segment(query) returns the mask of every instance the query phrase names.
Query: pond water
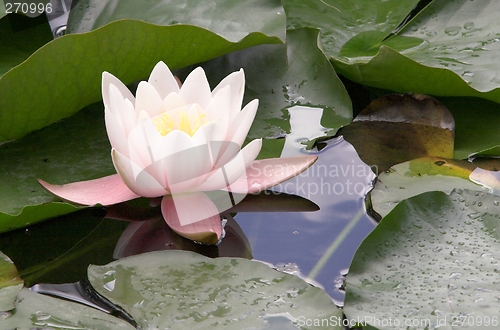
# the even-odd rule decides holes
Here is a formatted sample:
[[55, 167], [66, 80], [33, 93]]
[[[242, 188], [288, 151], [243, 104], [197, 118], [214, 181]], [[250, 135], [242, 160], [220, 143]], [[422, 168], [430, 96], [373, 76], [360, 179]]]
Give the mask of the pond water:
[[[352, 146], [340, 137], [327, 141], [321, 151], [306, 151], [302, 141], [325, 134], [320, 124], [322, 109], [301, 107], [290, 108], [291, 133], [286, 136], [282, 157], [316, 153], [318, 160], [314, 165], [298, 176], [275, 187], [258, 198], [267, 210], [277, 206], [277, 193], [299, 196], [310, 201], [309, 205], [317, 205], [318, 210], [305, 212], [255, 212], [255, 207], [249, 212], [238, 212], [233, 219], [229, 218], [226, 228], [226, 236], [217, 247], [196, 244], [173, 233], [163, 221], [159, 207], [151, 208], [146, 217], [151, 221], [119, 221], [115, 219], [137, 220], [128, 210], [116, 209], [108, 210], [106, 219], [104, 209], [89, 209], [46, 221], [33, 226], [0, 235], [0, 249], [13, 260], [27, 286], [39, 283], [71, 283], [86, 278], [86, 270], [89, 264], [106, 264], [117, 258], [154, 250], [179, 249], [190, 250], [209, 256], [232, 256], [249, 257], [272, 264], [278, 269], [303, 276], [322, 286], [338, 305], [342, 305], [343, 293], [339, 288], [342, 283], [342, 274], [346, 272], [354, 253], [361, 242], [376, 224], [365, 212], [365, 195], [371, 188], [377, 169], [363, 163]], [[293, 209], [300, 209], [302, 204], [291, 199]], [[283, 210], [282, 205], [276, 208]]]
[[375, 223], [365, 212], [365, 195], [371, 189], [377, 168], [368, 166], [361, 161], [354, 148], [340, 137], [329, 141], [321, 151], [307, 151], [300, 142], [320, 135], [323, 128], [319, 125], [323, 109], [297, 106], [289, 109], [290, 117], [291, 133], [287, 135], [282, 157], [306, 154], [316, 154], [319, 158], [314, 165], [295, 178], [272, 188], [273, 191], [297, 195], [308, 199], [319, 206], [319, 210], [311, 212], [241, 213], [236, 215], [235, 219], [239, 224], [250, 241], [254, 258], [268, 262], [288, 271], [299, 271], [307, 277], [320, 283], [339, 305], [343, 302], [343, 292], [338, 289], [342, 279], [341, 274], [345, 273], [354, 253], [361, 242], [374, 227]]

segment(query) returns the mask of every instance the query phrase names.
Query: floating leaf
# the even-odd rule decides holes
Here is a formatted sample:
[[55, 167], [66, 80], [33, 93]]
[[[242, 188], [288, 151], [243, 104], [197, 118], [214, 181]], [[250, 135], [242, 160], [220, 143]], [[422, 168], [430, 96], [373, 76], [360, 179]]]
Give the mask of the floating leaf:
[[265, 43], [282, 43], [278, 37], [264, 35], [258, 32], [250, 33], [241, 41], [234, 43], [226, 40], [212, 32], [198, 27], [185, 25], [161, 26], [134, 20], [120, 20], [88, 33], [63, 36], [48, 43], [30, 56], [26, 61], [3, 75], [0, 80], [0, 142], [19, 138], [32, 131], [44, 127], [61, 119], [68, 117], [84, 107], [101, 99], [101, 76], [103, 71], [111, 72], [127, 84], [145, 78], [159, 60], [165, 61], [173, 69], [208, 60], [244, 48]]
[[[498, 27], [497, 13], [500, 9], [500, 4], [494, 1], [483, 2], [473, 1], [433, 1], [419, 12], [397, 35], [389, 36], [391, 32], [419, 1], [402, 1], [391, 0], [382, 2], [364, 1], [345, 2], [338, 0], [315, 2], [300, 0], [286, 0], [284, 4], [289, 28], [306, 27], [315, 27], [321, 29], [321, 38], [326, 54], [331, 57], [337, 72], [353, 81], [367, 85], [403, 93], [408, 92], [447, 96], [474, 96], [500, 102], [500, 82], [497, 61], [499, 51], [497, 31]], [[470, 14], [465, 17], [464, 12]]]
[[8, 256], [0, 252], [0, 312], [11, 310], [15, 307], [14, 303], [19, 292], [23, 286], [23, 282], [19, 275], [15, 266]]
[[186, 0], [181, 2], [170, 0], [149, 0], [138, 2], [134, 0], [121, 0], [117, 2], [113, 0], [80, 0], [77, 5], [70, 12], [67, 29], [69, 33], [79, 33], [91, 31], [113, 21], [125, 19], [136, 19], [160, 25], [184, 24], [198, 26], [213, 32], [232, 42], [238, 42], [252, 32], [258, 32], [285, 40], [285, 17], [283, 8], [278, 0], [255, 0], [251, 1], [241, 0], [215, 0], [208, 2], [201, 2], [197, 0]]
[[[12, 14], [0, 18], [0, 49], [3, 49], [0, 53], [0, 77], [10, 69], [27, 59], [32, 53], [45, 44], [53, 39], [52, 33], [45, 17], [41, 17], [37, 19], [28, 18], [22, 15]], [[0, 3], [0, 8], [2, 7], [2, 3]]]
[[[478, 190], [482, 187], [470, 181], [469, 176], [477, 165], [465, 160], [455, 160], [436, 157], [423, 157], [398, 164], [392, 167], [387, 171], [380, 173], [374, 188], [370, 194], [373, 209], [380, 215], [384, 217], [401, 201], [425, 192], [432, 191], [441, 191], [447, 194], [451, 193], [454, 188]], [[500, 161], [492, 160], [498, 165], [500, 165]]]
[[234, 258], [220, 258], [212, 259], [189, 252], [181, 251], [160, 251], [147, 253], [122, 259], [104, 266], [90, 266], [88, 276], [94, 288], [102, 295], [123, 308], [137, 321], [142, 328], [159, 328], [180, 327], [192, 329], [249, 328], [260, 328], [266, 325], [274, 325], [280, 329], [293, 328], [292, 323], [303, 329], [311, 327], [305, 325], [305, 320], [322, 319], [339, 320], [339, 326], [333, 326], [329, 323], [318, 329], [342, 329], [339, 311], [329, 296], [322, 290], [312, 286], [295, 276], [278, 272], [259, 262]]
[[[500, 292], [498, 278], [500, 254], [499, 236], [500, 224], [498, 220], [500, 214], [499, 197], [480, 192], [458, 190], [449, 195], [439, 192], [425, 193], [402, 202], [384, 218], [358, 249], [351, 264], [347, 278], [345, 303], [344, 310], [348, 319], [364, 320], [378, 329], [402, 329], [412, 324], [419, 329], [455, 329], [461, 327], [461, 320], [474, 317], [473, 329], [488, 326], [496, 327], [493, 318], [496, 314]], [[389, 320], [393, 321], [380, 326], [375, 320]]]
[[379, 172], [385, 171], [391, 166], [408, 160], [425, 156], [435, 156], [447, 158], [453, 158], [454, 126], [454, 120], [448, 109], [435, 99], [425, 95], [414, 95], [410, 94], [400, 95], [394, 94], [385, 96], [374, 101], [358, 115], [350, 125], [342, 129], [339, 133], [350, 143], [355, 147], [360, 157], [366, 164], [378, 166]]
[[443, 103], [452, 113], [455, 120], [455, 133], [454, 158], [459, 159], [465, 159], [472, 155], [477, 154], [485, 156], [492, 156], [496, 157], [500, 156], [500, 149], [494, 147], [500, 145], [500, 134], [498, 134], [499, 125], [498, 120], [500, 112], [500, 104], [490, 101], [477, 98], [455, 97], [442, 97], [438, 100]]
[[0, 191], [0, 231], [6, 231], [32, 224], [42, 220], [75, 211], [79, 208], [69, 204], [63, 203], [47, 192], [38, 183], [38, 178], [59, 184], [88, 179], [111, 174], [115, 171], [110, 158], [111, 148], [105, 132], [102, 105], [97, 104], [67, 120], [61, 122], [29, 135], [22, 139], [0, 146], [0, 170], [3, 187]]
[[83, 330], [87, 329], [104, 330], [135, 330], [133, 326], [113, 316], [104, 313], [95, 309], [79, 304], [38, 294], [27, 289], [22, 289], [17, 297], [16, 308], [12, 312], [4, 315], [0, 320], [0, 327], [3, 329], [50, 329], [66, 329]]
[[357, 35], [366, 31], [376, 31], [383, 32], [376, 39], [372, 38], [369, 40], [371, 45], [379, 42], [399, 25], [420, 0], [409, 0], [404, 2], [396, 0], [380, 1], [356, 0], [347, 2], [340, 0], [333, 0], [313, 2], [306, 0], [284, 0], [283, 3], [287, 16], [287, 24], [289, 29], [295, 28], [306, 27], [319, 28], [321, 32], [320, 36], [323, 47], [327, 55], [337, 57], [346, 42]]

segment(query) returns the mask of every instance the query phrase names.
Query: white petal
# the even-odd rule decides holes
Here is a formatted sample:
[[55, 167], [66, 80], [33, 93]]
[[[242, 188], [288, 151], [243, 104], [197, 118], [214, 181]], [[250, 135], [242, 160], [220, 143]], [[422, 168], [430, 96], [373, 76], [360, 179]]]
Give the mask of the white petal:
[[204, 71], [201, 67], [198, 67], [189, 74], [181, 88], [179, 94], [186, 104], [196, 103], [200, 105], [202, 109], [206, 109], [212, 97], [209, 84]]
[[141, 167], [146, 167], [153, 163], [154, 159], [151, 154], [149, 145], [145, 134], [143, 125], [138, 125], [131, 131], [129, 135], [127, 140], [128, 144], [128, 158], [137, 165]]
[[167, 95], [162, 102], [160, 106], [159, 113], [161, 114], [167, 112], [184, 107], [185, 103], [178, 93], [173, 92]]
[[166, 99], [167, 95], [173, 92], [178, 94], [179, 88], [178, 84], [167, 65], [163, 61], [159, 61], [156, 65], [150, 75], [148, 81], [156, 90], [160, 94], [161, 99]]
[[168, 188], [171, 192], [179, 192], [188, 191], [199, 185], [212, 170], [212, 166], [209, 149], [207, 143], [197, 143], [194, 139], [184, 132], [176, 130], [171, 132], [164, 137], [159, 145], [155, 146], [153, 152], [155, 159], [162, 162], [162, 167], [169, 185]]
[[245, 77], [243, 69], [240, 69], [239, 71], [231, 73], [222, 80], [213, 90], [212, 95], [214, 95], [226, 86], [231, 85], [231, 95], [230, 108], [232, 112], [231, 120], [233, 119], [241, 109], [245, 87]]
[[219, 139], [225, 139], [228, 129], [229, 124], [231, 117], [231, 86], [226, 86], [214, 95], [205, 111], [209, 121], [213, 121], [217, 119], [219, 120], [220, 130], [218, 131], [219, 135]]
[[162, 103], [162, 99], [156, 90], [152, 85], [145, 81], [141, 81], [138, 86], [136, 93], [136, 97], [135, 110], [138, 116], [141, 111], [147, 112], [150, 117], [154, 117], [160, 114], [160, 107]]
[[[113, 163], [117, 172], [130, 190], [140, 196], [152, 198], [153, 197], [159, 197], [165, 195], [167, 192], [150, 174], [119, 152], [114, 149], [113, 148], [111, 154]], [[140, 173], [137, 176], [133, 173]]]
[[258, 105], [258, 100], [254, 100], [248, 104], [229, 125], [229, 131], [225, 139], [227, 142], [225, 145], [228, 149], [221, 149], [215, 159], [214, 167], [217, 168], [228, 162], [229, 160], [233, 158], [236, 152], [242, 145], [246, 137], [255, 117]]
[[102, 77], [102, 86], [101, 84], [102, 91], [103, 101], [105, 105], [109, 105], [109, 87], [111, 84], [117, 87], [120, 91], [124, 99], [129, 99], [134, 105], [135, 98], [128, 88], [117, 78], [113, 75], [107, 72], [103, 72]]
[[262, 146], [262, 139], [257, 139], [252, 141], [246, 146], [230, 161], [216, 171], [204, 182], [195, 189], [198, 191], [207, 191], [223, 189], [235, 181], [245, 173], [247, 168], [258, 155]]
[[107, 105], [105, 108], [105, 123], [106, 129], [111, 146], [119, 151], [128, 157], [128, 149], [129, 147], [126, 134], [121, 123], [109, 109]]
[[254, 99], [245, 106], [229, 125], [229, 130], [227, 135], [227, 139], [241, 146], [242, 145], [255, 118], [258, 106], [258, 99]]
[[135, 127], [136, 123], [136, 115], [132, 104], [129, 99], [124, 99], [121, 93], [115, 85], [109, 85], [109, 106], [107, 106], [114, 115], [116, 119], [120, 121], [126, 136]]

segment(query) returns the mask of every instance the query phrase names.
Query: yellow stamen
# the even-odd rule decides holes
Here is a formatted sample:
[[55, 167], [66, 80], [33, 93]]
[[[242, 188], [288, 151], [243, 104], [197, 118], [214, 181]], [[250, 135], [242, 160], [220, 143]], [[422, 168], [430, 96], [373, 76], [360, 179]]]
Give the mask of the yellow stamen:
[[191, 136], [202, 126], [208, 122], [205, 114], [204, 113], [196, 115], [188, 116], [184, 110], [177, 113], [178, 117], [178, 121], [174, 120], [170, 114], [164, 113], [157, 118], [153, 119], [153, 123], [161, 135], [164, 136], [174, 130], [180, 130], [185, 132]]

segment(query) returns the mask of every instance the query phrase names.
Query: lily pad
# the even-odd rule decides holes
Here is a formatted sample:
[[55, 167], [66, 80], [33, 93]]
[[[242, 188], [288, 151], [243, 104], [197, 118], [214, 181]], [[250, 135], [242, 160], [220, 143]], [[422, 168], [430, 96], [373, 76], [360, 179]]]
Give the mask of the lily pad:
[[396, 0], [381, 1], [357, 0], [352, 1], [330, 0], [313, 2], [306, 0], [284, 0], [283, 5], [287, 15], [287, 29], [306, 27], [319, 28], [321, 32], [321, 42], [325, 51], [328, 56], [338, 57], [344, 44], [349, 40], [366, 31], [378, 31], [384, 33], [370, 40], [370, 46], [379, 42], [399, 25], [407, 15], [417, 4], [419, 0], [400, 1]]
[[69, 120], [61, 122], [29, 135], [20, 140], [0, 146], [0, 169], [3, 188], [0, 192], [0, 231], [6, 231], [32, 224], [48, 218], [76, 211], [78, 207], [61, 202], [42, 188], [36, 179], [40, 178], [59, 184], [67, 183], [76, 180], [85, 180], [114, 173], [114, 168], [111, 161], [110, 152], [111, 148], [105, 132], [103, 116], [103, 105], [96, 104], [79, 113]]
[[[496, 327], [495, 321], [497, 313], [498, 297], [500, 293], [498, 276], [500, 255], [499, 236], [500, 197], [482, 192], [456, 190], [450, 196], [440, 192], [424, 193], [401, 202], [392, 212], [388, 214], [364, 241], [356, 252], [347, 276], [346, 295], [344, 310], [348, 319], [363, 320], [378, 329], [402, 329], [411, 324], [420, 329], [426, 328], [453, 329], [461, 327], [463, 319], [474, 318], [471, 328], [480, 328], [484, 326]], [[393, 322], [377, 323], [373, 320], [389, 320]]]
[[230, 42], [212, 32], [198, 27], [186, 25], [160, 26], [136, 20], [120, 20], [88, 33], [63, 36], [48, 43], [31, 55], [27, 60], [3, 75], [0, 80], [0, 142], [17, 139], [28, 133], [70, 116], [91, 103], [101, 99], [101, 76], [103, 71], [111, 72], [127, 84], [145, 78], [160, 59], [164, 61], [173, 69], [208, 60], [244, 48], [265, 43], [282, 43], [277, 36], [267, 36], [259, 32], [250, 33], [239, 42]]
[[[102, 295], [123, 308], [137, 321], [142, 328], [161, 328], [180, 327], [192, 329], [227, 329], [259, 328], [274, 324], [280, 329], [307, 329], [306, 320], [323, 319], [341, 320], [341, 313], [327, 294], [321, 289], [314, 287], [295, 276], [278, 272], [259, 262], [235, 258], [220, 258], [212, 259], [189, 252], [181, 251], [160, 251], [147, 253], [122, 259], [104, 266], [89, 266], [88, 276], [93, 287]], [[323, 325], [317, 329], [343, 329], [339, 326]]]
[[496, 33], [498, 29], [497, 13], [500, 8], [500, 4], [493, 1], [484, 2], [470, 1], [433, 1], [421, 11], [395, 35], [389, 34], [408, 14], [419, 1], [408, 1], [402, 2], [393, 0], [380, 2], [362, 0], [346, 2], [335, 0], [316, 2], [300, 0], [288, 0], [283, 3], [287, 14], [288, 27], [315, 27], [321, 30], [321, 39], [326, 54], [330, 56], [337, 72], [353, 81], [367, 85], [403, 93], [408, 92], [447, 96], [474, 96], [500, 102], [500, 82], [497, 61], [500, 44]]
[[428, 96], [407, 94], [403, 95], [394, 94], [385, 96], [374, 101], [357, 116], [349, 126], [343, 128], [339, 133], [350, 143], [355, 147], [360, 157], [366, 164], [378, 166], [379, 173], [385, 171], [395, 164], [425, 156], [435, 156], [447, 158], [453, 158], [454, 128], [454, 120], [449, 110], [436, 100]]
[[186, 0], [181, 2], [170, 0], [150, 0], [138, 2], [133, 0], [121, 0], [117, 2], [113, 0], [81, 0], [70, 12], [67, 29], [69, 33], [79, 33], [91, 31], [113, 21], [125, 19], [135, 19], [159, 25], [188, 24], [204, 28], [213, 32], [232, 42], [237, 42], [244, 38], [251, 32], [258, 32], [285, 40], [285, 25], [286, 19], [283, 8], [279, 0], [255, 0], [251, 1], [241, 0], [215, 0], [208, 2], [201, 2], [197, 0]]
[[[376, 184], [370, 194], [373, 210], [383, 217], [387, 215], [398, 203], [408, 198], [430, 191], [441, 191], [449, 195], [456, 188], [476, 190], [480, 190], [481, 186], [472, 182], [469, 178], [470, 174], [478, 166], [466, 160], [455, 160], [436, 157], [423, 157], [398, 164], [390, 168], [389, 170], [379, 174]], [[492, 160], [498, 165], [500, 164], [499, 160]]]
[[104, 313], [95, 309], [79, 304], [38, 294], [27, 289], [22, 289], [17, 297], [16, 308], [10, 313], [4, 314], [0, 321], [0, 326], [4, 329], [50, 329], [66, 329], [83, 330], [87, 329], [104, 330], [132, 330], [136, 329], [132, 325], [113, 316]]
[[0, 311], [2, 312], [14, 309], [14, 303], [17, 296], [19, 292], [23, 286], [23, 281], [20, 277], [15, 266], [8, 256], [0, 252]]
[[494, 147], [500, 146], [500, 134], [498, 134], [498, 120], [500, 112], [500, 104], [483, 99], [468, 97], [453, 98], [449, 97], [442, 97], [438, 100], [443, 103], [450, 111], [453, 115], [456, 124], [455, 131], [454, 159], [464, 159], [475, 154], [497, 157], [500, 156], [500, 149]]
[[[2, 50], [0, 53], [0, 77], [10, 69], [27, 59], [32, 53], [45, 44], [53, 39], [52, 33], [46, 18], [43, 17], [36, 19], [29, 18], [22, 15], [14, 14], [10, 14], [0, 19], [0, 47]], [[4, 5], [0, 3], [0, 8]]]

